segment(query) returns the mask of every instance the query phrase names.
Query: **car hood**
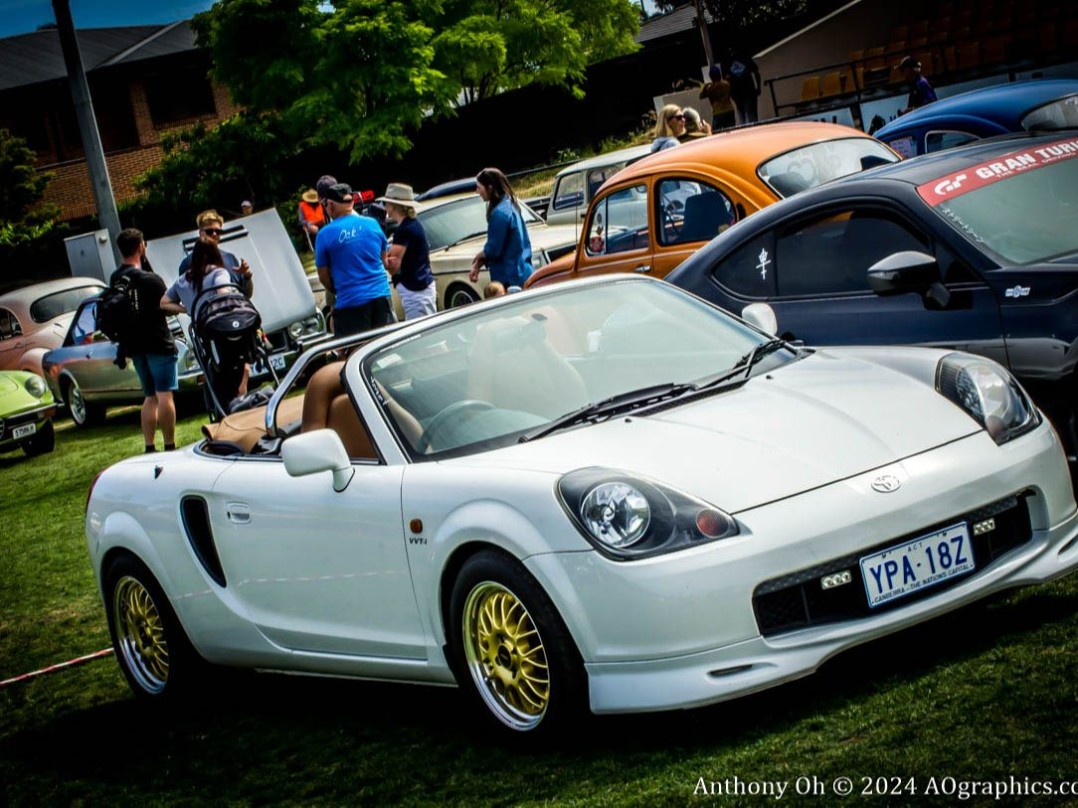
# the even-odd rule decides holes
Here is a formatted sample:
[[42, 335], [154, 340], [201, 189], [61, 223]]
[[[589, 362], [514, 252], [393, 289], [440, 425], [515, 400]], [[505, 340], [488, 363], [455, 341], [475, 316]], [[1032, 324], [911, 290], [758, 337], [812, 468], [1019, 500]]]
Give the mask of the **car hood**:
[[[544, 250], [576, 244], [576, 233], [573, 225], [550, 225], [534, 224], [527, 227], [533, 254], [539, 250]], [[447, 248], [431, 251], [431, 261], [443, 260], [447, 257], [467, 256], [469, 264], [476, 252], [476, 242], [482, 242], [487, 238], [484, 234]]]
[[0, 398], [22, 388], [21, 382], [11, 375], [6, 373], [0, 373]]
[[929, 386], [899, 372], [869, 362], [821, 353], [751, 379], [746, 385], [680, 406], [638, 417], [619, 417], [599, 425], [566, 430], [532, 442], [447, 462], [563, 473], [586, 466], [604, 466], [639, 473], [706, 499], [734, 513], [867, 472], [980, 431], [979, 425]]

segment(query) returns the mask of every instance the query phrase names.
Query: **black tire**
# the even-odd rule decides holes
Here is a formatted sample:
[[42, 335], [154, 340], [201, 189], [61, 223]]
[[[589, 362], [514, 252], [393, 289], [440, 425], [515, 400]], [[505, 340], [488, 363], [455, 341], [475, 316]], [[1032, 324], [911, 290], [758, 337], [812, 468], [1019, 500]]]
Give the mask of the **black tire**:
[[105, 419], [105, 408], [100, 405], [87, 402], [83, 396], [77, 382], [67, 377], [62, 384], [64, 400], [67, 406], [68, 412], [77, 427], [84, 428], [102, 423]]
[[172, 703], [199, 692], [198, 683], [205, 673], [207, 665], [193, 648], [160, 586], [145, 565], [131, 555], [122, 555], [113, 560], [106, 571], [104, 585], [106, 614], [116, 658], [129, 685], [137, 696], [158, 703]]
[[565, 625], [545, 591], [517, 560], [494, 550], [482, 551], [466, 561], [454, 583], [450, 604], [449, 632], [459, 681], [499, 730], [532, 737], [553, 737], [564, 727], [578, 726], [587, 713], [586, 682], [580, 655]]
[[23, 444], [22, 448], [26, 456], [33, 457], [52, 452], [55, 446], [55, 434], [53, 424], [51, 419], [44, 422], [32, 438]]
[[455, 283], [449, 287], [445, 295], [443, 308], [446, 309], [461, 307], [479, 301], [479, 296], [471, 287], [459, 283]]

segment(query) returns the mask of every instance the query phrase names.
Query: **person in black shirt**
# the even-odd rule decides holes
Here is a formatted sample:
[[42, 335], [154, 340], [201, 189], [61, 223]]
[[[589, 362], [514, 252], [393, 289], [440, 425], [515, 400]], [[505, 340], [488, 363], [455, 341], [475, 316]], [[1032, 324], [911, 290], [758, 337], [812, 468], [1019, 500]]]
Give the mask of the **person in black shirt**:
[[386, 268], [390, 273], [403, 307], [406, 321], [435, 313], [437, 296], [435, 282], [429, 259], [429, 245], [423, 226], [415, 217], [422, 205], [415, 200], [412, 186], [392, 182], [387, 188], [386, 195], [377, 200], [385, 204], [387, 216], [398, 224], [386, 255]]
[[141, 421], [146, 453], [155, 451], [155, 436], [157, 429], [161, 430], [166, 451], [175, 449], [176, 414], [174, 392], [178, 388], [177, 365], [177, 349], [164, 312], [160, 309], [160, 301], [166, 290], [165, 282], [157, 275], [141, 268], [146, 247], [142, 232], [131, 227], [122, 231], [116, 239], [123, 262], [112, 275], [110, 283], [114, 286], [122, 278], [130, 287], [135, 313], [131, 335], [119, 348], [132, 362], [141, 382], [145, 398], [142, 406]]

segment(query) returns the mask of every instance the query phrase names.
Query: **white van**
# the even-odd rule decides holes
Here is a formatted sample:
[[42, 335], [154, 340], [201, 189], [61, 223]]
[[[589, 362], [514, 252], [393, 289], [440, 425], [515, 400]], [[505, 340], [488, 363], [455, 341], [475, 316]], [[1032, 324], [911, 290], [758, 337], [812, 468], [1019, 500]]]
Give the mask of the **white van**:
[[626, 166], [651, 153], [650, 144], [618, 150], [580, 161], [559, 171], [556, 177], [546, 217], [547, 224], [581, 224], [591, 199], [600, 186], [609, 178]]

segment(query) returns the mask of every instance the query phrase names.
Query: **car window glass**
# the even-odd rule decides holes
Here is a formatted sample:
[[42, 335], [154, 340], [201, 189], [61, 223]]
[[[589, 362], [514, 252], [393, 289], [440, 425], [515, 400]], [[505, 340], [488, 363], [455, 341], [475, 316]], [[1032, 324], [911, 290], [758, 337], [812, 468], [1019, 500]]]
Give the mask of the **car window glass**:
[[583, 177], [581, 172], [573, 172], [558, 179], [551, 206], [555, 210], [561, 210], [576, 207], [582, 204], [584, 200], [583, 183]]
[[712, 268], [712, 277], [717, 283], [738, 295], [747, 297], [764, 298], [774, 295], [775, 283], [773, 237], [771, 233], [766, 233], [740, 246]]
[[648, 247], [647, 200], [646, 186], [638, 185], [616, 191], [607, 195], [595, 206], [588, 228], [587, 252], [591, 255], [616, 253]]
[[10, 312], [4, 309], [0, 309], [0, 339], [8, 339], [20, 336], [22, 335], [22, 329], [16, 317]]
[[[485, 237], [487, 230], [486, 203], [477, 194], [456, 201], [434, 206], [418, 213], [417, 218], [424, 227], [430, 251], [440, 250], [469, 237]], [[522, 205], [521, 211], [524, 222], [528, 224], [541, 221], [533, 211]]]
[[945, 201], [934, 208], [971, 241], [1003, 258], [1006, 262], [1022, 265], [1078, 254], [1078, 229], [1074, 225], [1078, 202], [1078, 159], [1066, 159], [1013, 175], [1004, 180], [993, 182]]
[[1028, 113], [1021, 121], [1021, 126], [1027, 130], [1040, 130], [1074, 128], [1078, 128], [1078, 95], [1071, 96], [1054, 100]]
[[47, 295], [34, 301], [30, 306], [29, 311], [31, 319], [37, 323], [43, 323], [63, 315], [74, 311], [82, 301], [89, 297], [100, 293], [103, 288], [99, 285], [86, 285]]
[[588, 189], [588, 199], [592, 199], [604, 182], [627, 165], [627, 161], [621, 161], [611, 165], [592, 169], [588, 171], [587, 185]]
[[92, 342], [96, 328], [96, 303], [92, 303], [82, 307], [72, 325], [70, 339], [71, 344], [77, 345], [86, 344]]
[[658, 240], [664, 245], [693, 242], [708, 241], [728, 228], [736, 218], [734, 206], [727, 196], [712, 185], [698, 181], [679, 178], [666, 178], [658, 184], [657, 197], [661, 227]]
[[925, 251], [929, 246], [895, 217], [883, 211], [871, 210], [844, 210], [813, 219], [778, 235], [776, 239], [776, 253], [777, 291], [780, 296], [831, 294], [868, 291], [867, 270], [880, 260], [896, 252], [910, 250]]
[[933, 131], [927, 133], [925, 137], [926, 152], [931, 153], [952, 148], [977, 140], [979, 138], [971, 134], [959, 131]]
[[771, 158], [758, 167], [758, 176], [782, 198], [840, 177], [856, 173], [873, 166], [899, 161], [899, 157], [881, 143], [872, 138], [858, 137], [814, 143]]

